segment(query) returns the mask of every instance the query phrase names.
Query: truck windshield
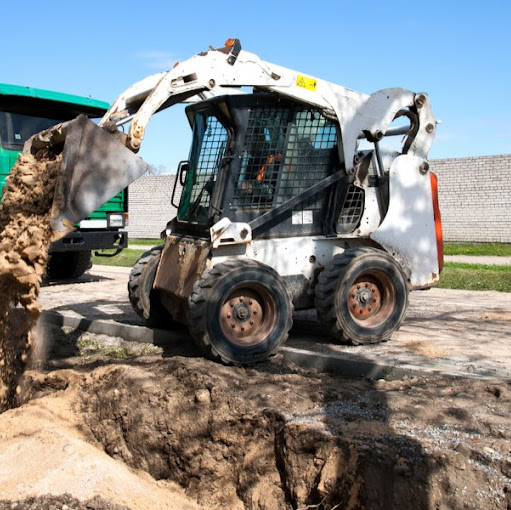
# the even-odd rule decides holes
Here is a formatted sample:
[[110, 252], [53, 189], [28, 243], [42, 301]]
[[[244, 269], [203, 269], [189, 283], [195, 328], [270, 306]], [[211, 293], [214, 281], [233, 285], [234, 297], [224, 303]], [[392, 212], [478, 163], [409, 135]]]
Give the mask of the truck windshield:
[[189, 160], [190, 165], [180, 202], [178, 213], [178, 220], [205, 223], [209, 221], [211, 199], [219, 168], [226, 149], [228, 135], [227, 131], [222, 125], [217, 118], [200, 113], [196, 113], [193, 131], [192, 145]]
[[9, 112], [0, 111], [0, 143], [2, 147], [7, 150], [12, 150], [21, 151], [25, 142], [34, 134], [51, 127], [61, 122], [61, 120]]

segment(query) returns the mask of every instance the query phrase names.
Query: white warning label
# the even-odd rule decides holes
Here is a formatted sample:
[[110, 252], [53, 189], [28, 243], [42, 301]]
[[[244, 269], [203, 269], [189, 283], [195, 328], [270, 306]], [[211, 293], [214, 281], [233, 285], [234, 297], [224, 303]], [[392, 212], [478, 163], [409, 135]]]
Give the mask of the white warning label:
[[292, 224], [296, 225], [311, 224], [313, 223], [313, 211], [294, 211], [292, 214]]

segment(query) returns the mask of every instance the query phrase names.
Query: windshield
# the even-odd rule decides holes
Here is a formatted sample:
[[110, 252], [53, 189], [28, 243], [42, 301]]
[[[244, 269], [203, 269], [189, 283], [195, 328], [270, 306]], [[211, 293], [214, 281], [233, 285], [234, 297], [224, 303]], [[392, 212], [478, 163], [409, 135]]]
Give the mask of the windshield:
[[180, 202], [178, 220], [205, 223], [209, 220], [209, 210], [215, 182], [222, 159], [225, 153], [228, 135], [227, 131], [215, 117], [196, 113], [193, 131], [192, 147], [189, 158], [190, 164]]
[[21, 151], [25, 142], [33, 135], [41, 131], [49, 128], [63, 121], [60, 120], [23, 114], [0, 111], [0, 141], [1, 145], [4, 149]]

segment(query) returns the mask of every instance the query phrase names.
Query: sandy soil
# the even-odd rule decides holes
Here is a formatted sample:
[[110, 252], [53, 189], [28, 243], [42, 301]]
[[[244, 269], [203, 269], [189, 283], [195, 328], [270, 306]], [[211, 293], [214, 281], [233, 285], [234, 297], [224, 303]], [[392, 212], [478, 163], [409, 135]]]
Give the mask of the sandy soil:
[[60, 165], [60, 158], [50, 158], [43, 155], [38, 159], [29, 155], [20, 155], [9, 175], [2, 193], [2, 204], [0, 208], [0, 411], [12, 405], [18, 390], [17, 380], [30, 358], [32, 343], [32, 329], [41, 313], [41, 309], [37, 299], [46, 265], [51, 235], [49, 223], [49, 216], [52, 205], [56, 178]]
[[[135, 509], [197, 508], [175, 486], [166, 482], [157, 482], [145, 473], [140, 473], [114, 460], [99, 448], [90, 431], [84, 424], [84, 417], [80, 410], [81, 405], [79, 388], [82, 381], [82, 375], [72, 371], [62, 371], [46, 376], [28, 371], [31, 388], [37, 398], [21, 407], [0, 415], [0, 499], [4, 500], [4, 508], [12, 508], [5, 501], [26, 501], [19, 508], [41, 508], [54, 496], [70, 495], [73, 499], [67, 503], [69, 508], [76, 508], [76, 501], [87, 502], [100, 495], [96, 508], [115, 508], [112, 503]], [[29, 500], [36, 497], [35, 507]], [[57, 499], [61, 504], [66, 502]]]
[[279, 356], [253, 369], [227, 367], [196, 357], [165, 357], [165, 351], [157, 350], [148, 355], [131, 356], [128, 349], [112, 358], [104, 348], [108, 339], [98, 335], [54, 329], [47, 364], [25, 374], [23, 406], [0, 415], [0, 485], [5, 504], [20, 500], [20, 508], [31, 508], [26, 498], [47, 495], [38, 502], [64, 494], [83, 502], [99, 495], [104, 505], [124, 505], [130, 508], [225, 508], [246, 509], [319, 508], [508, 509], [511, 504], [511, 387], [505, 380], [478, 381], [432, 376], [393, 381], [348, 379], [300, 369]]

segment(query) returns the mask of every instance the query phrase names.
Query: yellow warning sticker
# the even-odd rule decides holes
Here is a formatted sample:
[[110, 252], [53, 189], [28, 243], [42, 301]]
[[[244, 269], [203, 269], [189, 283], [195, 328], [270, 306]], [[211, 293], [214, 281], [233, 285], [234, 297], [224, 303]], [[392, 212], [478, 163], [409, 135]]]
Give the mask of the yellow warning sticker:
[[317, 84], [316, 80], [302, 75], [298, 75], [297, 78], [296, 85], [303, 88], [308, 89], [306, 90], [316, 91]]

